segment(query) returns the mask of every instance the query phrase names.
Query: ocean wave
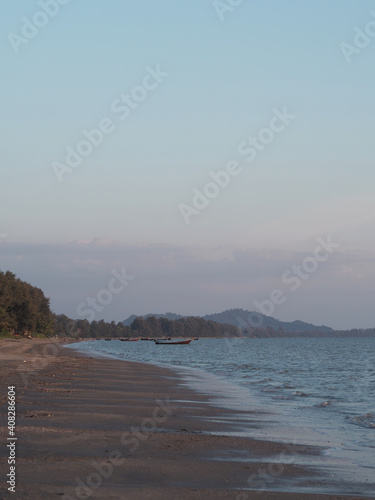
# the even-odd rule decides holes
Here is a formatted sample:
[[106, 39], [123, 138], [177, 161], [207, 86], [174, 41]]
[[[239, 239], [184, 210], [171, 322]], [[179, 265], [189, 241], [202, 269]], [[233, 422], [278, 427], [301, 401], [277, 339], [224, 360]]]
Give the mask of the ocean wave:
[[278, 390], [280, 388], [276, 387], [266, 387], [262, 389], [262, 392], [274, 392]]
[[359, 416], [349, 417], [345, 417], [353, 424], [358, 425], [362, 427], [370, 428], [374, 428], [375, 430], [375, 414], [373, 413], [366, 413], [366, 414]]
[[324, 407], [331, 406], [331, 403], [333, 402], [329, 401], [326, 401], [322, 402], [318, 404], [314, 405], [317, 407]]

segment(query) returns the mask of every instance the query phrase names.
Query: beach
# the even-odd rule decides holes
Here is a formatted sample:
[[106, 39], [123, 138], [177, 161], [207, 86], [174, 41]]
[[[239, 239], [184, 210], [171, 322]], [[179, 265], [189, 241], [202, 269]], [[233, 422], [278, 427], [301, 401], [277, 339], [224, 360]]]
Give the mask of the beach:
[[[316, 447], [235, 437], [230, 435], [237, 412], [213, 406], [207, 397], [183, 386], [180, 378], [174, 371], [149, 364], [86, 356], [71, 349], [64, 348], [63, 340], [21, 339], [5, 339], [0, 341], [1, 423], [1, 468], [0, 499], [8, 497], [7, 475], [9, 471], [9, 458], [7, 419], [7, 387], [13, 387], [16, 395], [16, 421], [15, 438], [16, 461], [14, 498], [27, 499], [68, 498], [125, 499], [232, 499], [236, 500], [265, 499], [317, 499], [328, 500], [372, 498], [339, 494], [332, 490], [329, 474], [308, 465], [309, 459], [315, 464], [323, 450]], [[262, 421], [262, 414], [255, 409], [242, 416], [241, 424], [256, 428]], [[303, 456], [304, 466], [298, 464]]]

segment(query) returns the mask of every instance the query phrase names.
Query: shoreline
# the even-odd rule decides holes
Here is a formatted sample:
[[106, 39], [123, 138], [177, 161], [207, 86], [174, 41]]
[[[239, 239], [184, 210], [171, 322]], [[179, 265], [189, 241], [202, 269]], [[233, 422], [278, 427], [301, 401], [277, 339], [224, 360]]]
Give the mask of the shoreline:
[[[326, 500], [375, 498], [370, 496], [352, 496], [333, 491], [329, 476], [313, 467], [298, 465], [298, 457], [314, 464], [324, 450], [314, 447], [220, 435], [233, 429], [233, 421], [240, 413], [210, 405], [209, 398], [181, 385], [182, 378], [169, 369], [150, 364], [105, 358], [91, 357], [63, 346], [67, 341], [34, 339], [35, 340], [0, 340], [0, 380], [4, 391], [10, 385], [16, 385], [16, 423], [17, 443], [16, 498], [39, 499], [59, 495], [61, 499], [77, 498], [162, 499], [221, 499], [249, 500], [256, 495], [261, 499], [317, 499]], [[246, 411], [238, 425], [261, 426], [261, 413]], [[5, 429], [1, 434], [1, 457], [7, 457]], [[7, 493], [5, 482], [0, 482], [0, 496]], [[6, 424], [5, 413], [1, 412], [1, 425]], [[249, 484], [260, 491], [249, 490]]]

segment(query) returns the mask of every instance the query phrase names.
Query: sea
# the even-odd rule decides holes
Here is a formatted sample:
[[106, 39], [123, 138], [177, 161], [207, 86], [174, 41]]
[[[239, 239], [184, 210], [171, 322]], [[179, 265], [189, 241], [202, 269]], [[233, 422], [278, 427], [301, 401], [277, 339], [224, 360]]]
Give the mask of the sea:
[[[238, 420], [233, 428], [224, 434], [323, 447], [323, 455], [314, 458], [309, 457], [309, 465], [324, 467], [339, 484], [345, 482], [347, 494], [361, 494], [375, 497], [375, 338], [299, 338], [255, 339], [251, 338], [223, 339], [200, 339], [185, 345], [157, 345], [151, 341], [126, 342], [97, 340], [76, 343], [69, 346], [93, 356], [108, 356], [123, 360], [150, 363], [170, 368], [179, 374], [184, 385], [209, 398], [210, 404], [232, 410], [238, 410]], [[259, 411], [261, 415], [261, 426], [247, 426], [243, 415], [252, 411]], [[298, 463], [304, 464], [304, 459], [301, 455]], [[232, 411], [228, 420], [234, 419]]]

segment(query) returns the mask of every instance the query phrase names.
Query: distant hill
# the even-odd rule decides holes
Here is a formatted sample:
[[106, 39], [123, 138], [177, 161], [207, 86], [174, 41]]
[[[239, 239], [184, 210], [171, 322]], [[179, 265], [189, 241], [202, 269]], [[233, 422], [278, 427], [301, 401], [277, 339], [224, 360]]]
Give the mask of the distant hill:
[[123, 325], [128, 326], [130, 326], [137, 317], [142, 317], [144, 320], [148, 317], [156, 317], [157, 319], [161, 318], [165, 318], [169, 320], [176, 320], [188, 317], [173, 313], [168, 312], [170, 313], [160, 314], [154, 314], [150, 313], [143, 316], [132, 315], [127, 318], [126, 320], [122, 321]]
[[[238, 327], [244, 330], [252, 326], [261, 328], [263, 329], [269, 327], [275, 330], [282, 330], [285, 332], [309, 332], [311, 331], [325, 333], [329, 333], [335, 331], [331, 328], [326, 326], [318, 326], [297, 320], [292, 322], [286, 322], [280, 321], [274, 318], [257, 313], [240, 309], [231, 309], [222, 312], [203, 316], [202, 318], [207, 321], [214, 321], [218, 323], [226, 324]], [[164, 314], [148, 314], [141, 317], [144, 319], [151, 316], [158, 318], [165, 318], [171, 320], [176, 320], [188, 317], [169, 312]], [[132, 315], [121, 323], [125, 325], [130, 325], [137, 316]]]
[[203, 316], [204, 320], [210, 320], [239, 327], [243, 330], [250, 327], [254, 327], [265, 328], [270, 327], [276, 330], [283, 330], [286, 332], [305, 332], [312, 331], [325, 333], [329, 333], [335, 331], [331, 328], [326, 326], [318, 326], [298, 320], [291, 322], [286, 322], [280, 321], [272, 317], [266, 316], [262, 314], [241, 309], [231, 309], [220, 313]]

